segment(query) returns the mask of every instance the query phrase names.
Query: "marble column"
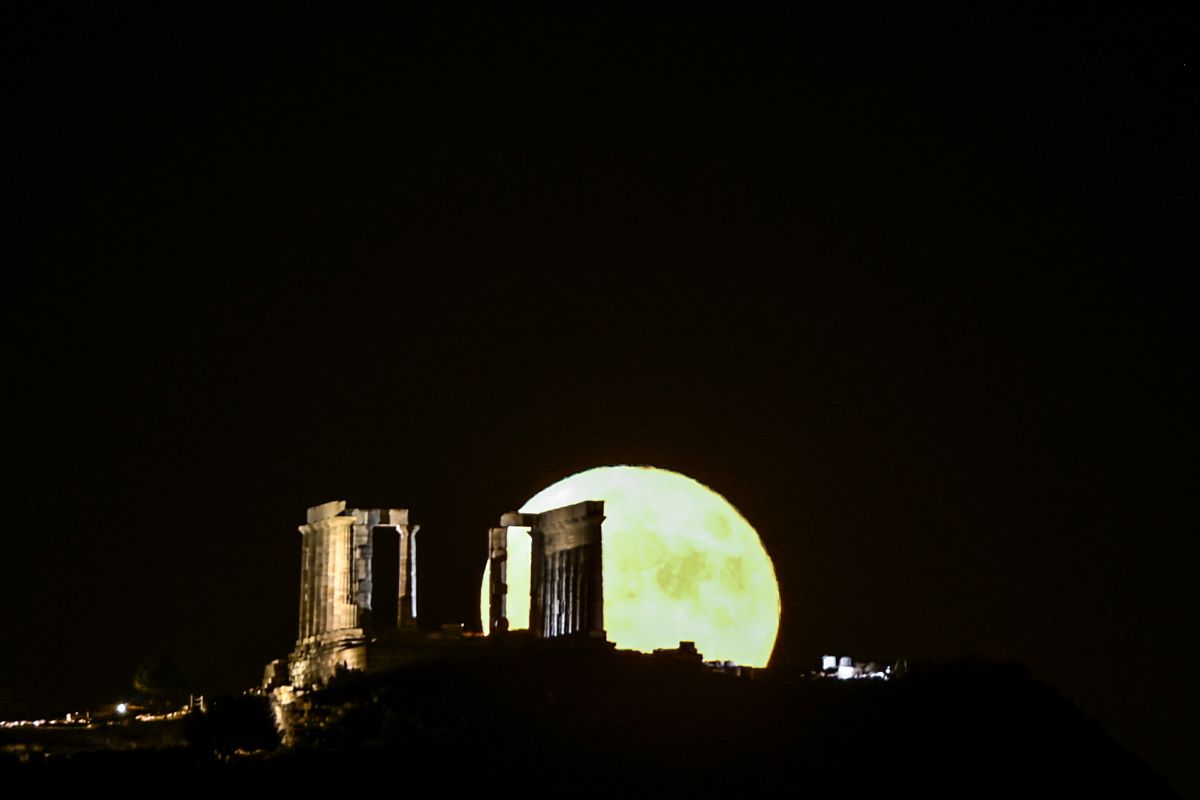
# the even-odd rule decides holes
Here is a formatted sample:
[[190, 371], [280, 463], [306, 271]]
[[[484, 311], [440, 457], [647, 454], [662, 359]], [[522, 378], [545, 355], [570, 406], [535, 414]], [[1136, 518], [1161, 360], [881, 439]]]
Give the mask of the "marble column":
[[410, 627], [415, 624], [417, 616], [417, 534], [420, 529], [420, 525], [410, 525], [408, 511], [404, 509], [390, 509], [389, 520], [394, 526], [400, 538], [399, 545], [399, 572], [397, 625], [401, 627]]
[[507, 606], [507, 545], [508, 527], [494, 527], [489, 530], [489, 611], [488, 630], [490, 634], [502, 633], [508, 631]]
[[302, 640], [311, 635], [313, 606], [313, 579], [312, 558], [314, 553], [313, 544], [313, 537], [310, 526], [304, 525], [298, 527], [301, 535], [301, 577], [299, 623], [298, 638]]

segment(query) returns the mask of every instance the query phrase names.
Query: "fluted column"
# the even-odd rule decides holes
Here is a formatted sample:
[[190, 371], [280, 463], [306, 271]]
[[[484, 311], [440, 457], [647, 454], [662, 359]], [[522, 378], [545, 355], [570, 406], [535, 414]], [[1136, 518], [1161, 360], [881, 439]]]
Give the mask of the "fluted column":
[[351, 516], [335, 516], [320, 521], [314, 526], [320, 533], [322, 559], [321, 580], [321, 621], [318, 634], [357, 626], [357, 609], [351, 589], [352, 554], [351, 550], [352, 534], [355, 518]]
[[544, 536], [539, 528], [531, 526], [529, 533], [531, 540], [530, 618], [529, 628], [535, 636], [543, 636], [546, 617], [547, 599], [547, 593], [544, 579], [545, 573], [545, 557]]
[[316, 524], [313, 528], [313, 543], [315, 547], [314, 558], [314, 603], [313, 626], [310, 635], [318, 635], [326, 630], [328, 623], [328, 546], [327, 528]]
[[336, 517], [331, 520], [331, 542], [333, 551], [332, 580], [332, 629], [336, 630], [344, 628], [355, 627], [356, 606], [353, 601], [351, 589], [351, 580], [353, 568], [351, 554], [352, 532], [354, 521], [353, 517]]
[[304, 525], [298, 527], [301, 535], [301, 570], [300, 593], [299, 624], [298, 639], [303, 639], [310, 635], [313, 606], [312, 567], [312, 557], [313, 553], [311, 531], [310, 526]]
[[394, 509], [389, 512], [399, 536], [399, 573], [397, 623], [400, 627], [410, 626], [415, 623], [417, 616], [417, 535], [421, 526], [408, 524], [408, 511]]

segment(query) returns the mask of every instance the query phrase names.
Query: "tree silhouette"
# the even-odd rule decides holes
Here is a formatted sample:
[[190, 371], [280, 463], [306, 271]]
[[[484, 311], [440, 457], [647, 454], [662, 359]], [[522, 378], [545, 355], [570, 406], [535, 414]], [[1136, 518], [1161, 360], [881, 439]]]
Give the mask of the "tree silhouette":
[[134, 688], [145, 695], [149, 704], [156, 707], [170, 707], [182, 704], [188, 697], [188, 682], [182, 670], [173, 658], [162, 654], [148, 659], [137, 669], [133, 681]]

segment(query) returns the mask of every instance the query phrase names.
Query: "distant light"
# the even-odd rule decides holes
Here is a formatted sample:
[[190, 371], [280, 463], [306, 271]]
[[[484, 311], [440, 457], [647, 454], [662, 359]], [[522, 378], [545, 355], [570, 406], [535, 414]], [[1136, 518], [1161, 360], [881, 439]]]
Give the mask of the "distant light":
[[127, 713], [128, 709], [127, 703], [121, 703], [117, 704], [116, 708], [117, 714], [123, 715]]

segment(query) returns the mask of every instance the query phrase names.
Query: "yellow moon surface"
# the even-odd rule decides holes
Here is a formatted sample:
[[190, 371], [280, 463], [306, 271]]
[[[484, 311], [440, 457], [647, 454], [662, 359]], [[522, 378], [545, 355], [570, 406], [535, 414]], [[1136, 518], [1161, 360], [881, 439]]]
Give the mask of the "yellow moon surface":
[[[756, 531], [726, 499], [706, 486], [680, 473], [648, 467], [611, 466], [591, 469], [566, 478], [539, 492], [519, 509], [524, 513], [538, 513], [587, 500], [604, 500], [605, 517], [602, 528], [604, 620], [608, 638], [621, 648], [650, 652], [656, 648], [676, 648], [680, 641], [693, 641], [706, 660], [732, 661], [745, 666], [766, 666], [773, 649], [779, 626], [780, 598], [774, 568]], [[508, 578], [508, 615], [510, 629], [529, 628], [530, 539], [523, 529], [511, 528], [509, 535]], [[481, 620], [488, 621], [488, 572], [485, 568], [481, 592]]]

